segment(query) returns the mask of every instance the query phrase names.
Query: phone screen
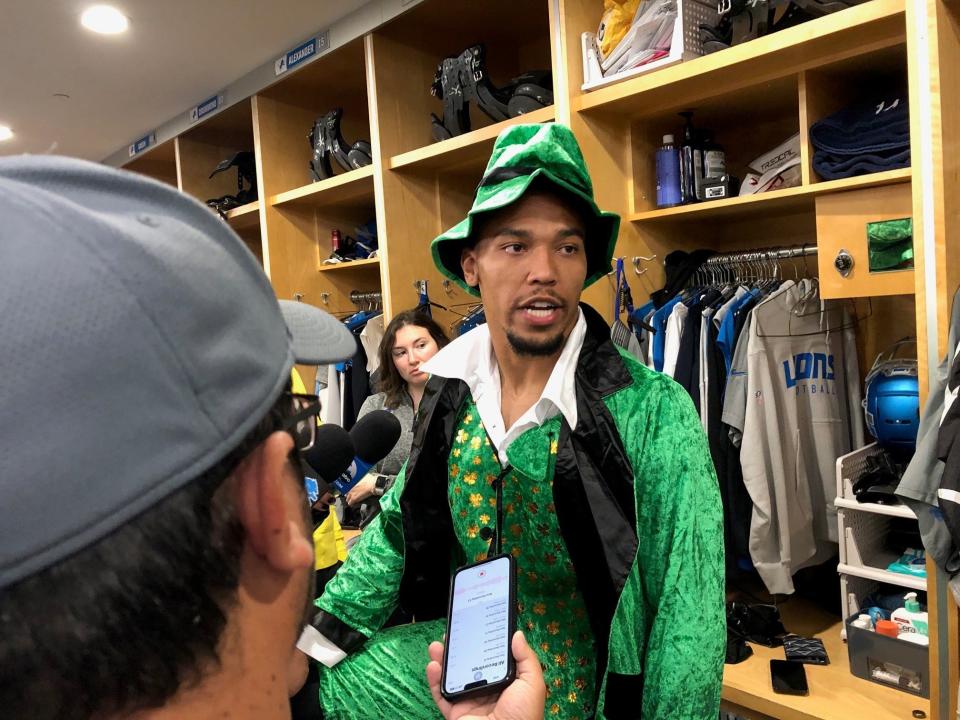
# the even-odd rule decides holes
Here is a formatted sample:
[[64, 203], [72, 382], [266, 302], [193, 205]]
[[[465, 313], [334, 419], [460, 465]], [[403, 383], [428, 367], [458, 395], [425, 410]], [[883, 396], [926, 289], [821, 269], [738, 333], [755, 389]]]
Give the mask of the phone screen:
[[800, 695], [808, 695], [808, 688], [804, 664], [796, 661], [780, 660], [770, 660], [772, 684], [774, 692], [785, 694]]
[[510, 648], [512, 629], [512, 565], [509, 557], [502, 556], [460, 569], [453, 579], [444, 661], [443, 690], [445, 695], [453, 695], [497, 684], [510, 678], [512, 666]]

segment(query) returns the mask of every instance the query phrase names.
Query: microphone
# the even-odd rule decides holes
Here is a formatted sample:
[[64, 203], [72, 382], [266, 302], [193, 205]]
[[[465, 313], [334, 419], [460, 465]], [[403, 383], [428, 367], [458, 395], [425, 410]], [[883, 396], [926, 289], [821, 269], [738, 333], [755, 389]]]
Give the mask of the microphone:
[[330, 485], [346, 471], [354, 460], [355, 450], [350, 434], [338, 425], [326, 423], [317, 427], [314, 444], [304, 455], [305, 463], [320, 477], [316, 478], [306, 477], [305, 482], [311, 506], [328, 490]]
[[360, 418], [349, 432], [356, 454], [349, 466], [329, 484], [344, 496], [370, 469], [388, 455], [399, 440], [402, 430], [399, 420], [390, 412], [383, 410], [375, 410]]

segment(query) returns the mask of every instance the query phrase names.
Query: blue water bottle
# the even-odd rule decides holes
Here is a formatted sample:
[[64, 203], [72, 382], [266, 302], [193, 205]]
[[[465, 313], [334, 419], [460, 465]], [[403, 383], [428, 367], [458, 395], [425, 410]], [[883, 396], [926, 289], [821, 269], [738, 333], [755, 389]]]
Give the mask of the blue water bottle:
[[680, 159], [679, 152], [674, 143], [674, 135], [664, 135], [663, 144], [656, 152], [657, 200], [657, 206], [661, 208], [673, 207], [681, 204], [680, 169]]

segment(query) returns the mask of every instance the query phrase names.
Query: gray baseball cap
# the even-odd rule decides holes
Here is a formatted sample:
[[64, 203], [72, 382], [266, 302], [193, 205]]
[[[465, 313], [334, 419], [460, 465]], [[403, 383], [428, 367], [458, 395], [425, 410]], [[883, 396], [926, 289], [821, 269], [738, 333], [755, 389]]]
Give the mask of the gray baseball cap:
[[280, 300], [279, 304], [284, 320], [291, 335], [293, 353], [297, 363], [308, 365], [323, 365], [352, 358], [357, 353], [357, 342], [355, 338], [345, 326], [323, 310], [303, 302]]
[[301, 304], [286, 311], [290, 330], [262, 268], [233, 231], [207, 208], [170, 187], [141, 176], [63, 157], [0, 157], [0, 588], [10, 585], [94, 543], [201, 474], [229, 453], [262, 419], [287, 384], [294, 361], [312, 364], [344, 360], [355, 353], [355, 340], [345, 327], [323, 311]]

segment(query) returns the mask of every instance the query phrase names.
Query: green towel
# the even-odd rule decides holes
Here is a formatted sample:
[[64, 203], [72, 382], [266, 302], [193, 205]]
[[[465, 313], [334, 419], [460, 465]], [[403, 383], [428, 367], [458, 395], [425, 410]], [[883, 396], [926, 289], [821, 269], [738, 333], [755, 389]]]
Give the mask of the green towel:
[[867, 230], [869, 261], [869, 270], [873, 272], [910, 268], [914, 267], [914, 256], [911, 218], [868, 223]]

